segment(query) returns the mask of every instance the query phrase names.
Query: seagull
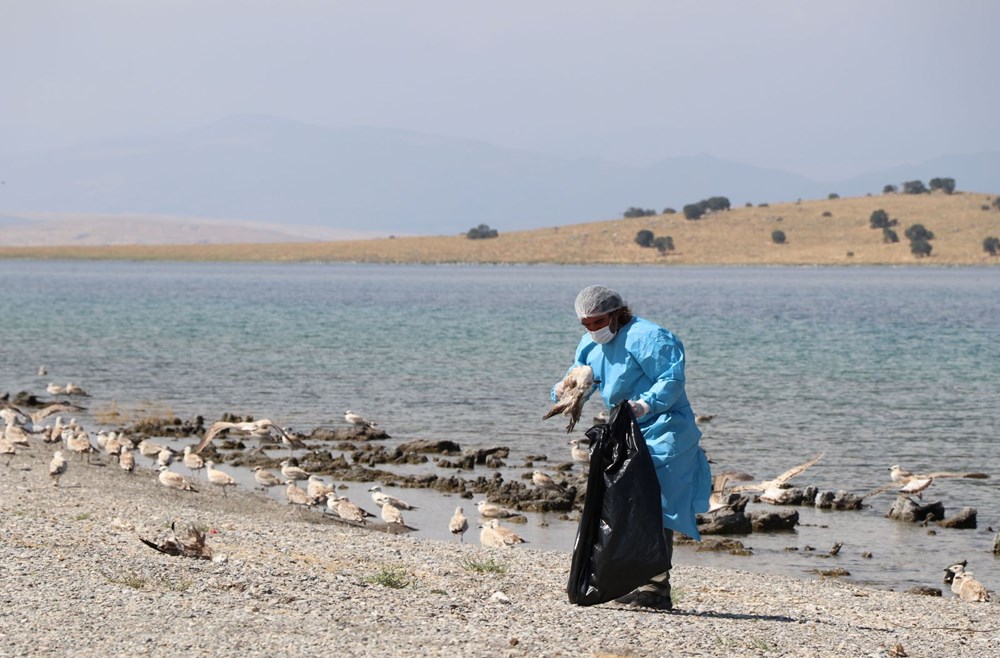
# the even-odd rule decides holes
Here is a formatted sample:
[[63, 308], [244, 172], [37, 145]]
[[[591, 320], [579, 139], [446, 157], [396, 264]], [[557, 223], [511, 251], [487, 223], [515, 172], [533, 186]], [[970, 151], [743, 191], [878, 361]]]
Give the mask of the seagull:
[[543, 421], [560, 413], [568, 418], [567, 433], [571, 432], [579, 420], [582, 409], [594, 384], [594, 375], [591, 367], [583, 365], [571, 369], [557, 387], [561, 389], [559, 399], [543, 417]]
[[68, 467], [68, 463], [64, 457], [62, 450], [56, 450], [50, 462], [49, 471], [49, 475], [53, 478], [54, 486], [58, 486], [59, 479], [66, 471]]
[[301, 468], [290, 464], [289, 460], [284, 461], [280, 462], [281, 470], [282, 474], [289, 480], [295, 481], [296, 480], [308, 480], [311, 475]]
[[291, 504], [310, 506], [314, 504], [314, 503], [306, 491], [295, 485], [293, 481], [288, 481], [286, 488], [286, 497], [290, 505]]
[[307, 494], [318, 504], [326, 501], [328, 497], [333, 491], [333, 485], [327, 486], [319, 476], [313, 475], [309, 475], [307, 483]]
[[168, 466], [160, 465], [158, 479], [163, 486], [184, 491], [196, 492], [197, 490], [181, 475], [170, 470]]
[[480, 541], [482, 545], [486, 546], [502, 548], [511, 547], [519, 543], [527, 543], [524, 539], [509, 529], [500, 525], [499, 520], [493, 519], [481, 525]]
[[541, 489], [556, 491], [562, 493], [566, 493], [565, 489], [557, 483], [548, 475], [539, 470], [534, 470], [532, 477], [532, 482]]
[[131, 451], [131, 449], [126, 446], [122, 446], [120, 449], [118, 463], [120, 468], [131, 474], [135, 468], [135, 458]]
[[396, 524], [405, 525], [402, 515], [399, 509], [389, 502], [385, 502], [381, 507], [381, 518], [388, 524]]
[[87, 463], [91, 464], [91, 454], [96, 451], [94, 447], [90, 442], [89, 437], [85, 431], [75, 432], [71, 431], [66, 437], [66, 447], [70, 450], [78, 453], [87, 455]]
[[944, 583], [951, 585], [951, 589], [961, 600], [973, 602], [986, 602], [990, 601], [989, 591], [978, 581], [974, 579], [972, 572], [966, 571], [967, 561], [963, 561], [952, 565], [945, 569]]
[[364, 428], [372, 428], [376, 427], [376, 424], [367, 420], [360, 415], [355, 413], [350, 410], [346, 410], [344, 417], [345, 421], [357, 427]]
[[514, 516], [520, 516], [517, 512], [509, 510], [496, 503], [493, 503], [485, 500], [481, 500], [476, 504], [478, 512], [482, 517], [491, 518], [508, 518]]
[[338, 497], [328, 496], [327, 501], [327, 507], [343, 519], [366, 524], [366, 517], [374, 516], [363, 510], [358, 506], [351, 502], [347, 497], [341, 496]]
[[864, 498], [872, 497], [888, 490], [895, 489], [902, 495], [916, 494], [922, 500], [921, 493], [931, 486], [935, 479], [956, 478], [985, 479], [989, 478], [988, 474], [980, 472], [936, 472], [925, 474], [915, 474], [902, 468], [897, 464], [889, 468], [891, 482], [880, 486], [865, 494]]
[[46, 376], [47, 374], [47, 369], [45, 365], [41, 365], [43, 366], [40, 366], [37, 372], [37, 376], [42, 377]]
[[46, 391], [52, 395], [59, 395], [66, 394], [66, 390], [65, 387], [58, 385], [51, 382], [47, 384]]
[[753, 479], [751, 475], [745, 472], [733, 471], [728, 471], [713, 475], [712, 480], [712, 490], [709, 500], [709, 512], [724, 508], [729, 505], [729, 496], [732, 491], [725, 489], [730, 481], [749, 481]]
[[377, 506], [381, 507], [388, 503], [401, 510], [416, 510], [416, 507], [396, 497], [390, 495], [383, 492], [380, 486], [376, 485], [369, 489], [373, 501]]
[[157, 463], [161, 466], [170, 466], [174, 460], [174, 452], [171, 448], [164, 446], [157, 455]]
[[66, 385], [64, 390], [65, 394], [69, 395], [88, 396], [89, 398], [89, 395], [83, 388], [78, 385], [74, 384], [71, 382]]
[[590, 451], [585, 448], [580, 446], [580, 441], [575, 439], [568, 442], [571, 446], [571, 456], [573, 461], [582, 463], [583, 464], [589, 464], [591, 458]]
[[253, 470], [255, 481], [264, 489], [282, 484], [282, 480], [260, 466], [256, 466], [251, 470]]
[[217, 436], [225, 431], [233, 431], [250, 434], [258, 438], [269, 436], [271, 430], [275, 430], [282, 437], [282, 441], [297, 448], [305, 447], [301, 441], [290, 436], [279, 426], [269, 419], [264, 418], [256, 421], [235, 422], [221, 421], [214, 422], [194, 450], [195, 455], [199, 453]]
[[807, 462], [806, 462], [789, 469], [771, 480], [766, 480], [753, 484], [734, 487], [729, 490], [735, 493], [746, 491], [766, 491], [770, 489], [781, 489], [786, 485], [787, 481], [800, 474], [818, 462], [826, 453], [821, 453]]
[[469, 526], [462, 507], [456, 507], [455, 511], [449, 522], [449, 530], [453, 536], [457, 535], [460, 539], [460, 541], [464, 543], [464, 535]]
[[0, 456], [6, 456], [7, 460], [5, 466], [9, 466], [12, 457], [16, 455], [15, 448], [13, 444], [5, 439], [0, 439]]
[[206, 469], [206, 475], [209, 482], [214, 485], [222, 487], [223, 494], [226, 495], [226, 486], [236, 486], [236, 481], [232, 476], [220, 470], [215, 469], [213, 461], [209, 460], [204, 462]]
[[145, 439], [139, 443], [137, 447], [142, 455], [151, 459], [151, 460], [155, 465], [159, 453], [163, 450], [163, 446], [152, 442], [147, 439]]
[[192, 452], [192, 445], [185, 445], [183, 453], [183, 463], [188, 470], [194, 475], [196, 471], [200, 470], [204, 468], [205, 462], [199, 455]]

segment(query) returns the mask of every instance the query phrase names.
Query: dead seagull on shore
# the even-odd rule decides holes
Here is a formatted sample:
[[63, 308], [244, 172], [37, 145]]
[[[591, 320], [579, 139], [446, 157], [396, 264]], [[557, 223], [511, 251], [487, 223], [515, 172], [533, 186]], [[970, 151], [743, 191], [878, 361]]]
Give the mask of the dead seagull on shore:
[[872, 490], [862, 497], [866, 499], [877, 495], [883, 492], [895, 489], [902, 495], [907, 496], [915, 494], [922, 500], [922, 492], [929, 488], [937, 479], [959, 478], [980, 479], [987, 479], [990, 475], [980, 472], [936, 472], [924, 474], [915, 474], [902, 468], [897, 464], [889, 468], [891, 481]]
[[584, 365], [571, 368], [565, 377], [556, 387], [556, 392], [559, 399], [548, 412], [543, 416], [543, 420], [561, 414], [570, 419], [567, 425], [567, 433], [571, 432], [579, 420], [585, 402], [594, 384], [594, 375], [591, 367]]

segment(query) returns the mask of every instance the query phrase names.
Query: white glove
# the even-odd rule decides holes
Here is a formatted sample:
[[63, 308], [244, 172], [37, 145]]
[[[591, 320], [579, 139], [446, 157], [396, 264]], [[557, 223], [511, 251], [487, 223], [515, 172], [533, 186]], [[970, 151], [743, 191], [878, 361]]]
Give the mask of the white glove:
[[629, 405], [634, 415], [637, 419], [646, 415], [650, 412], [650, 408], [648, 404], [641, 400], [630, 400]]
[[562, 398], [564, 391], [564, 385], [562, 380], [553, 386], [553, 391], [557, 399], [558, 398]]

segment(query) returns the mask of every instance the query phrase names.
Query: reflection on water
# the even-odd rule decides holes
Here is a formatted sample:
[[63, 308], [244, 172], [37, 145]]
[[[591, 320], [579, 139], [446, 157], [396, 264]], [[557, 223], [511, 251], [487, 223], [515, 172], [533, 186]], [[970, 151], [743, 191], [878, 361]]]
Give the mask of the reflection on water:
[[[924, 498], [942, 501], [949, 515], [968, 505], [979, 510], [979, 530], [939, 530], [884, 520], [892, 495], [874, 498], [870, 509], [844, 513], [798, 508], [802, 522], [795, 533], [743, 537], [756, 554], [742, 558], [678, 547], [677, 561], [806, 575], [809, 569], [840, 566], [851, 572], [849, 579], [897, 589], [919, 584], [939, 586], [944, 565], [963, 558], [987, 586], [1000, 587], [1000, 561], [990, 553], [993, 531], [1000, 527], [996, 402], [1000, 397], [1000, 304], [1000, 269], [987, 268], [725, 268], [277, 265], [1, 262], [0, 263], [1, 390], [43, 392], [48, 381], [81, 383], [91, 394], [88, 428], [99, 429], [94, 414], [114, 404], [126, 414], [144, 406], [190, 418], [217, 419], [225, 412], [268, 418], [306, 433], [317, 427], [342, 427], [346, 408], [373, 418], [392, 435], [391, 444], [414, 439], [454, 440], [467, 449], [510, 447], [506, 477], [520, 477], [528, 455], [547, 455], [537, 466], [546, 469], [570, 459], [562, 422], [540, 420], [550, 404], [547, 391], [569, 366], [581, 330], [571, 309], [577, 290], [598, 281], [620, 290], [638, 315], [667, 325], [681, 337], [687, 349], [687, 389], [695, 411], [716, 416], [704, 429], [703, 445], [718, 470], [740, 469], [765, 480], [823, 450], [824, 459], [792, 483], [861, 494], [884, 482], [894, 462], [915, 471], [982, 470], [995, 476], [989, 480], [940, 480]], [[457, 503], [471, 513], [475, 502], [424, 490], [406, 490], [421, 508], [405, 516], [421, 535], [448, 540], [447, 521]], [[516, 527], [535, 548], [571, 551], [576, 524], [551, 514]], [[351, 500], [367, 502], [367, 483], [346, 483]], [[836, 558], [820, 558], [836, 541], [845, 544]], [[588, 419], [602, 408], [595, 398], [583, 412]], [[35, 374], [43, 363], [51, 375], [41, 380]], [[480, 467], [462, 477], [492, 474]]]

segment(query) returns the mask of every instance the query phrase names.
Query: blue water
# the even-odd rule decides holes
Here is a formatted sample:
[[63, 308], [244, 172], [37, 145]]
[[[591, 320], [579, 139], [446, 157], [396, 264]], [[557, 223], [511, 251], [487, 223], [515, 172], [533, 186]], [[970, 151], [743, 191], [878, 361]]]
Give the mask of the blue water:
[[[943, 567], [962, 558], [988, 587], [1000, 588], [1000, 560], [991, 555], [992, 529], [1000, 528], [997, 401], [1000, 397], [1000, 268], [735, 268], [571, 266], [392, 266], [345, 264], [226, 264], [0, 261], [0, 390], [43, 392], [48, 381], [80, 383], [91, 394], [89, 411], [145, 407], [213, 420], [225, 412], [265, 417], [307, 433], [315, 427], [342, 427], [346, 408], [375, 419], [397, 442], [415, 438], [455, 440], [465, 448], [510, 446], [506, 477], [520, 477], [525, 455], [546, 453], [550, 465], [569, 459], [563, 422], [540, 419], [549, 406], [548, 389], [569, 367], [581, 330], [571, 308], [574, 296], [585, 284], [602, 283], [621, 290], [636, 314], [670, 327], [686, 344], [688, 393], [697, 414], [715, 414], [702, 443], [718, 470], [741, 469], [765, 479], [824, 450], [824, 460], [794, 482], [862, 493], [886, 481], [888, 467], [896, 462], [913, 471], [978, 470], [994, 474], [991, 480], [940, 480], [924, 498], [943, 502], [950, 515], [965, 505], [978, 508], [979, 530], [937, 532], [881, 518], [894, 496], [884, 493], [862, 512], [823, 512], [801, 507], [802, 525], [796, 533], [745, 537], [758, 555], [744, 559], [681, 549], [677, 561], [806, 575], [809, 568], [846, 567], [852, 580], [895, 589], [918, 584], [939, 585]], [[406, 490], [423, 508], [409, 522], [427, 536], [445, 538], [447, 518], [459, 500], [427, 491]], [[574, 524], [541, 517], [519, 528], [535, 547], [571, 550]], [[837, 562], [814, 559], [806, 544], [823, 553], [837, 540], [845, 543]], [[586, 420], [602, 409], [596, 397], [583, 412]], [[365, 486], [349, 483], [352, 498], [363, 500]], [[44, 363], [50, 374], [40, 379], [35, 372]]]

